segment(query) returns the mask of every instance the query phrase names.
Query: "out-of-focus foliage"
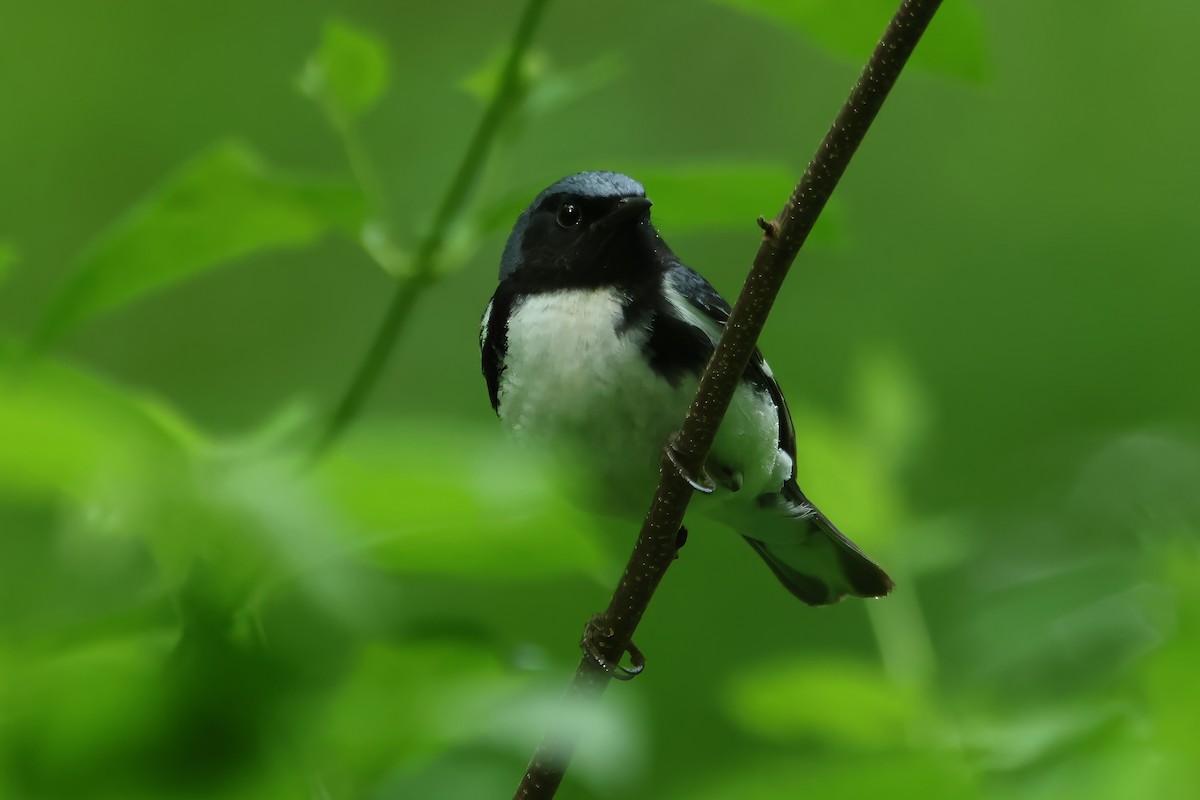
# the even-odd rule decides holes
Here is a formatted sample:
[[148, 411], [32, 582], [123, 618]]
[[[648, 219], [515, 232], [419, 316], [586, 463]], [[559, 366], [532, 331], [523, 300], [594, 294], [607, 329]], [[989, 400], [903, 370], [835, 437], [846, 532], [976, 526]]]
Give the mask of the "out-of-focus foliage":
[[341, 22], [331, 22], [326, 24], [319, 48], [307, 61], [297, 82], [302, 92], [327, 109], [331, 116], [348, 122], [369, 110], [381, 99], [387, 87], [389, 67], [385, 44], [377, 37], [369, 32]]
[[[479, 377], [475, 333], [509, 224], [539, 188], [576, 169], [624, 169], [645, 183], [663, 236], [732, 298], [760, 239], [754, 217], [776, 213], [892, 10], [888, 2], [672, 2], [662, 4], [555, 6], [522, 64], [520, 90], [437, 260], [437, 268], [364, 419], [316, 462], [305, 447], [360, 356], [492, 93], [517, 10], [499, 3], [450, 8], [368, 2], [348, 22], [280, 2], [234, 6], [93, 5], [15, 8], [0, 28], [3, 125], [0, 132], [0, 745], [0, 797], [463, 798], [507, 796], [555, 712], [584, 621], [605, 603], [633, 536], [633, 523], [591, 518], [560, 498], [568, 481], [501, 437]], [[890, 599], [812, 610], [797, 605], [735, 536], [697, 524], [637, 636], [651, 667], [593, 708], [568, 710], [585, 734], [561, 798], [945, 797], [949, 799], [1189, 797], [1200, 782], [1194, 667], [1200, 660], [1200, 387], [1190, 343], [1200, 341], [1194, 222], [1200, 113], [1177, 101], [1198, 69], [1189, 38], [1200, 12], [1188, 4], [1078, 9], [1027, 1], [1007, 4], [946, 3], [800, 259], [762, 341], [793, 407], [804, 490], [897, 579]]]
[[43, 347], [96, 313], [110, 311], [145, 294], [262, 250], [309, 245], [329, 230], [340, 229], [354, 234], [363, 220], [362, 198], [357, 189], [345, 182], [288, 176], [267, 168], [253, 151], [239, 143], [225, 143], [214, 147], [185, 166], [118, 222], [86, 253], [44, 319], [36, 338]]

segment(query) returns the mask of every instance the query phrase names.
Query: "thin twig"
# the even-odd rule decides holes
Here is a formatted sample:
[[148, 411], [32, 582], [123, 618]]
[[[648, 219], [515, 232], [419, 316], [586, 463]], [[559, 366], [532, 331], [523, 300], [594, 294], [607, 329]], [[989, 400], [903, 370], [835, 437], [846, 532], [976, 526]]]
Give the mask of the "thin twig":
[[408, 273], [399, 279], [379, 328], [351, 381], [315, 442], [311, 454], [314, 459], [320, 457], [358, 415], [366, 399], [373, 390], [399, 335], [408, 319], [420, 293], [434, 282], [434, 271], [447, 234], [464, 209], [490, 150], [507, 116], [520, 99], [522, 62], [539, 24], [548, 0], [527, 0], [501, 72], [496, 90], [479, 123], [452, 180], [435, 213], [429, 228], [417, 246]]
[[[880, 41], [850, 95], [782, 211], [765, 226], [761, 247], [679, 432], [672, 441], [674, 461], [664, 452], [660, 481], [629, 562], [606, 611], [591, 627], [603, 633], [591, 643], [600, 660], [585, 654], [568, 687], [563, 707], [568, 710], [599, 698], [612, 676], [600, 663], [616, 664], [623, 656], [660, 580], [676, 555], [676, 535], [694, 490], [674, 463], [693, 475], [702, 474], [703, 464], [787, 272], [937, 8], [942, 0], [904, 0]], [[578, 736], [569, 720], [560, 719], [539, 746], [517, 791], [516, 800], [543, 800], [553, 797], [562, 780]]]

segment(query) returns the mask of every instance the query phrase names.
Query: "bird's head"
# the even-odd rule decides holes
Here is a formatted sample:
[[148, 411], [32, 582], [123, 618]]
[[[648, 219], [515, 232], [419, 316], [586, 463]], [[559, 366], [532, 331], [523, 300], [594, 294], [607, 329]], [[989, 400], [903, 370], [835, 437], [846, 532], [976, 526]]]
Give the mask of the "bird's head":
[[517, 219], [502, 256], [499, 277], [503, 281], [516, 274], [550, 284], [573, 285], [602, 284], [617, 280], [621, 271], [631, 267], [632, 252], [644, 238], [638, 234], [650, 231], [649, 212], [651, 205], [641, 184], [629, 177], [618, 173], [594, 171], [579, 173], [563, 178], [541, 192]]

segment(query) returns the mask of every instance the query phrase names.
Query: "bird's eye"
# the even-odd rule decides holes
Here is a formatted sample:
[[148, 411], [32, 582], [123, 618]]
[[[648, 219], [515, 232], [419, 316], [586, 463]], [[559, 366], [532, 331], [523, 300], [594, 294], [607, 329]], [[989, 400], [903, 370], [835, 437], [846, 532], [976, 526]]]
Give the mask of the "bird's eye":
[[578, 225], [582, 220], [582, 211], [579, 206], [568, 202], [560, 206], [557, 215], [557, 222], [560, 227], [567, 229]]

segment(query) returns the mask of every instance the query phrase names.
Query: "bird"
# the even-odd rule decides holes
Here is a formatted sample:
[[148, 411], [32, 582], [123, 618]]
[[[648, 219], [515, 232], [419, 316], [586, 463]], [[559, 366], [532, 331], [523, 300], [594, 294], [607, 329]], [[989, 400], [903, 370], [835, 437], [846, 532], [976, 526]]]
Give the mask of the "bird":
[[[650, 219], [651, 202], [639, 181], [614, 171], [587, 171], [566, 176], [541, 191], [517, 219], [501, 256], [498, 285], [482, 317], [479, 336], [483, 372], [491, 403], [504, 428], [518, 441], [559, 457], [580, 480], [570, 489], [581, 505], [615, 516], [641, 518], [657, 480], [663, 447], [682, 421], [732, 307], [705, 278], [682, 262], [660, 236]], [[893, 589], [893, 581], [805, 497], [796, 481], [796, 433], [783, 393], [762, 354], [756, 349], [743, 375], [704, 466], [716, 490], [692, 504], [697, 513], [731, 527], [749, 543], [787, 590], [808, 605], [833, 604], [846, 596], [883, 597]]]

